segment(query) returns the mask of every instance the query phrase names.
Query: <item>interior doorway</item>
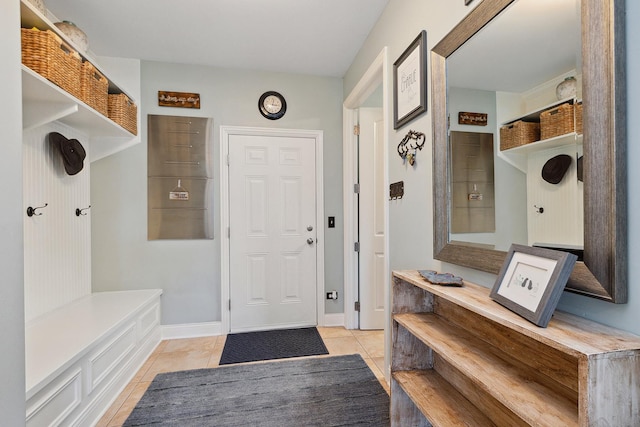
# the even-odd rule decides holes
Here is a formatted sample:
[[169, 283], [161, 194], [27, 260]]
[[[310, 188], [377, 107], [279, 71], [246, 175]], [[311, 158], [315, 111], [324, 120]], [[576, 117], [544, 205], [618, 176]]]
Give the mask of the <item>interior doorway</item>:
[[[365, 106], [373, 93], [379, 90], [382, 100], [381, 105], [383, 124], [391, 123], [390, 111], [387, 107], [390, 103], [390, 79], [391, 73], [388, 57], [387, 49], [385, 46], [356, 85], [343, 104], [344, 141], [343, 149], [344, 217], [345, 225], [344, 246], [345, 328], [360, 329], [360, 317], [357, 308], [359, 302], [359, 259], [361, 255], [357, 252], [359, 240], [359, 209], [357, 193], [358, 173], [358, 139], [356, 130], [359, 124], [358, 109]], [[382, 222], [385, 236], [383, 246], [385, 255], [379, 264], [381, 272], [376, 273], [382, 276], [383, 284], [385, 347], [385, 376], [389, 379], [390, 345], [390, 318], [389, 314], [390, 276], [388, 253], [388, 215], [389, 205], [387, 197], [383, 197]], [[381, 183], [383, 194], [387, 191], [389, 181], [388, 174], [388, 132], [385, 128], [382, 137], [383, 144], [382, 175]]]

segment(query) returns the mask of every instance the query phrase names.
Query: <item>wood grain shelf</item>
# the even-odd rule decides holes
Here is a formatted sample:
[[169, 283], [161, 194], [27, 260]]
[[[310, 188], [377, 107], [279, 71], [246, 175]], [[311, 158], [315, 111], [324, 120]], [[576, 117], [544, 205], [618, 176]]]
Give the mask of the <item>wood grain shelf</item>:
[[530, 424], [555, 425], [577, 425], [577, 395], [571, 400], [562, 394], [536, 381], [537, 374], [533, 370], [521, 364], [515, 365], [501, 358], [495, 348], [457, 326], [434, 314], [404, 314], [393, 317], [396, 321], [428, 346], [445, 361], [467, 378], [476, 386], [488, 393], [509, 410], [525, 421]]
[[[407, 419], [411, 425], [464, 425], [465, 416], [448, 408], [459, 408], [464, 413], [467, 402], [488, 419], [489, 423], [473, 421], [469, 425], [513, 426], [517, 425], [558, 426], [640, 425], [640, 337], [568, 314], [557, 312], [547, 328], [540, 328], [501, 306], [489, 298], [489, 289], [467, 282], [461, 289], [428, 284], [416, 271], [393, 272], [391, 391], [392, 425], [404, 425]], [[427, 402], [437, 398], [427, 396], [440, 393], [437, 399], [446, 401], [437, 405]], [[440, 420], [448, 416], [456, 420], [447, 422]]]
[[394, 373], [393, 377], [412, 401], [416, 402], [421, 412], [429, 415], [429, 422], [434, 426], [494, 426], [495, 424], [436, 372], [432, 370], [421, 370], [417, 371], [399, 371]]

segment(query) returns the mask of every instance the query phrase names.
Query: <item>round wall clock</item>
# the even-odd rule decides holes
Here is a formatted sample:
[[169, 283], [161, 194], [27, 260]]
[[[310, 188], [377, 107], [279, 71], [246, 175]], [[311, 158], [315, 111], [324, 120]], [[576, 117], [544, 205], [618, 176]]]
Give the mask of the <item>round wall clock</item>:
[[268, 91], [261, 95], [259, 99], [258, 105], [260, 113], [266, 118], [271, 120], [275, 120], [279, 119], [284, 116], [286, 109], [286, 102], [284, 98], [280, 93], [273, 91]]

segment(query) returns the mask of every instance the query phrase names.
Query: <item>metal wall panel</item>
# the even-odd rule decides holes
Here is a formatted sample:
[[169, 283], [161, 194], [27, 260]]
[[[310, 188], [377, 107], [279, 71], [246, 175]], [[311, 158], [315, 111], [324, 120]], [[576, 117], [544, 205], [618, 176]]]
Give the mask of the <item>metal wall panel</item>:
[[493, 144], [493, 134], [452, 131], [450, 139], [451, 148], [451, 223], [450, 227], [452, 233], [479, 233], [495, 231], [495, 204], [494, 181]]
[[213, 239], [213, 201], [212, 144], [213, 118], [205, 118], [178, 116], [148, 115], [148, 239]]

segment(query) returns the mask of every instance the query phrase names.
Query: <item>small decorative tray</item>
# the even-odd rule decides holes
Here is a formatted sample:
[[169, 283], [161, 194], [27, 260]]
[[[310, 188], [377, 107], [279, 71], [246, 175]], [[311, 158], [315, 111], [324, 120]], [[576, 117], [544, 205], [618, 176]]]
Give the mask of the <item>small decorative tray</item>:
[[419, 274], [425, 279], [431, 283], [444, 286], [452, 286], [463, 287], [463, 279], [450, 273], [438, 273], [432, 270], [418, 270]]

